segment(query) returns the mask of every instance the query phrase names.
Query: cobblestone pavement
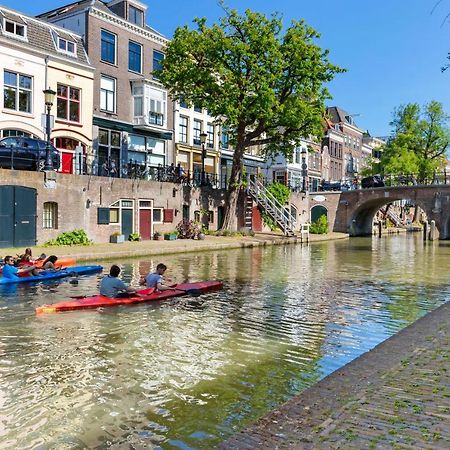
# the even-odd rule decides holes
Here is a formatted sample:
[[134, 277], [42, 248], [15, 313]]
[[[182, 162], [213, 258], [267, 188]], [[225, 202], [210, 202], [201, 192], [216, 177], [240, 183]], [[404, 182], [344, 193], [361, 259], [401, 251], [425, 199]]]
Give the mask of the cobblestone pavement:
[[450, 301], [347, 365], [327, 377], [301, 394], [220, 445], [219, 449], [380, 449], [450, 449], [450, 443]]
[[[279, 234], [259, 233], [254, 236], [232, 237], [206, 236], [204, 240], [192, 240], [156, 241], [126, 242], [118, 244], [105, 243], [88, 246], [32, 247], [33, 255], [37, 257], [42, 253], [51, 254], [58, 256], [69, 256], [79, 261], [98, 261], [104, 259], [114, 259], [119, 262], [121, 258], [138, 257], [171, 254], [244, 248], [272, 245], [279, 245], [300, 243], [300, 239], [292, 238], [287, 238]], [[310, 235], [310, 242], [341, 239], [349, 238], [347, 234], [341, 233], [330, 233], [326, 235]], [[0, 256], [13, 255], [24, 252], [24, 248], [2, 248]]]

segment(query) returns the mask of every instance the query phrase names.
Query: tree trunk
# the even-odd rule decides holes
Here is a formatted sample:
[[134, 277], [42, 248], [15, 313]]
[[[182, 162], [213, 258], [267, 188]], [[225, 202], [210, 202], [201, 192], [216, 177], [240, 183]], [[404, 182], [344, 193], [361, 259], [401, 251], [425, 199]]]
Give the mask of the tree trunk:
[[221, 228], [222, 230], [229, 229], [227, 230], [237, 231], [237, 203], [240, 191], [242, 188], [242, 162], [245, 148], [243, 144], [243, 135], [238, 135], [236, 147], [234, 151], [232, 169], [228, 185], [227, 196], [226, 194], [227, 201], [225, 205], [224, 220]]

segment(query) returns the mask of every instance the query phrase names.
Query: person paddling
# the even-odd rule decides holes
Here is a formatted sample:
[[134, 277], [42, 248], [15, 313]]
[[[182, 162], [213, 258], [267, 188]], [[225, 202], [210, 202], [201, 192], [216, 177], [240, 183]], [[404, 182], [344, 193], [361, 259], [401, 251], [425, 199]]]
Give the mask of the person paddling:
[[100, 287], [100, 295], [111, 298], [125, 298], [130, 297], [130, 294], [135, 294], [136, 290], [130, 287], [121, 280], [117, 278], [122, 270], [116, 265], [112, 265], [110, 269], [110, 274], [104, 277], [101, 282]]
[[173, 287], [167, 286], [164, 284], [164, 280], [163, 276], [168, 267], [165, 264], [161, 263], [156, 266], [156, 271], [152, 273], [149, 273], [146, 277], [142, 277], [139, 284], [144, 285], [144, 284], [149, 288], [155, 288], [155, 290], [161, 291], [173, 289]]

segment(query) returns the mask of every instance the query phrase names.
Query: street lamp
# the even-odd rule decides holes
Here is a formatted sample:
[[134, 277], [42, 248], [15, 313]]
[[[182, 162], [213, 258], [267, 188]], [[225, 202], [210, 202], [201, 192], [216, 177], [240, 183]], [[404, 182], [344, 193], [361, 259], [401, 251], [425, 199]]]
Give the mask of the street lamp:
[[207, 138], [207, 134], [203, 132], [203, 133], [200, 134], [200, 140], [202, 148], [202, 160], [201, 179], [201, 186], [205, 186], [205, 166], [206, 152], [206, 148], [205, 146]]
[[51, 108], [53, 104], [56, 92], [49, 88], [43, 91], [45, 97], [46, 113], [46, 131], [47, 139], [45, 159], [44, 170], [47, 171], [53, 170], [53, 164], [51, 152], [51, 140], [50, 136], [51, 132]]
[[302, 147], [301, 153], [302, 161], [302, 166], [301, 164], [302, 172], [301, 170], [302, 176], [302, 191], [306, 193], [307, 186], [306, 185], [306, 179], [308, 175], [308, 167], [306, 161], [307, 151], [305, 147]]

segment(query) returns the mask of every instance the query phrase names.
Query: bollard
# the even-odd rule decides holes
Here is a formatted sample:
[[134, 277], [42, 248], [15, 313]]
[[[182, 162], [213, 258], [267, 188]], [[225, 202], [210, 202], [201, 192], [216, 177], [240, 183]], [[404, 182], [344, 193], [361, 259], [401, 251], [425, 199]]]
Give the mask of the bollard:
[[423, 240], [426, 241], [427, 239], [428, 228], [428, 224], [429, 223], [425, 222], [423, 224]]
[[436, 225], [435, 220], [432, 220], [430, 223], [430, 232], [429, 239], [430, 241], [434, 241], [436, 237]]

